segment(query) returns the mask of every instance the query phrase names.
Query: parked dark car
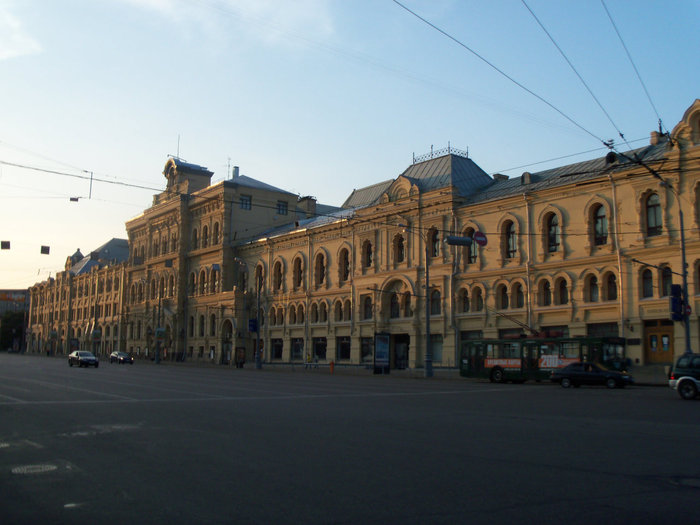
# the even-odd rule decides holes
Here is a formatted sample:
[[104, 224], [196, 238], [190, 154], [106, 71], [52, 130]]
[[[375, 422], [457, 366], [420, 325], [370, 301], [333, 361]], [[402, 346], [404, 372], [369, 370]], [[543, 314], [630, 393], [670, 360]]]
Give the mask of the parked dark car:
[[695, 399], [700, 391], [700, 354], [684, 354], [677, 359], [676, 363], [669, 376], [669, 386], [677, 391], [681, 398], [688, 400]]
[[577, 387], [581, 385], [604, 385], [610, 388], [622, 388], [634, 382], [633, 378], [624, 371], [611, 370], [597, 363], [584, 362], [574, 363], [554, 371], [551, 376], [551, 381], [560, 383], [562, 387], [567, 388], [572, 386]]
[[125, 352], [115, 351], [110, 354], [110, 364], [116, 362], [120, 364], [126, 364], [124, 363], [133, 364], [134, 362], [134, 358]]
[[68, 357], [69, 362], [69, 366], [77, 365], [80, 367], [85, 367], [94, 366], [96, 369], [99, 365], [99, 361], [97, 357], [88, 351], [75, 351], [70, 353]]

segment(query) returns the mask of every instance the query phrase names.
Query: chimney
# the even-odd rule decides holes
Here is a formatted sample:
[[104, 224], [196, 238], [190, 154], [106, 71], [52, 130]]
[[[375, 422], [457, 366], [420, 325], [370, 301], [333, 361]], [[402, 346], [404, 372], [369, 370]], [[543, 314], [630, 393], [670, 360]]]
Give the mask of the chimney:
[[298, 202], [298, 206], [305, 214], [307, 219], [315, 216], [316, 212], [316, 198], [312, 196], [305, 196], [303, 197], [299, 197]]
[[529, 172], [523, 172], [522, 176], [521, 177], [521, 185], [526, 185], [531, 183], [531, 173]]
[[237, 179], [235, 178], [239, 177], [239, 168], [238, 166], [234, 166], [233, 168], [232, 179]]
[[493, 175], [494, 182], [495, 181], [504, 181], [509, 180], [509, 176], [497, 173]]

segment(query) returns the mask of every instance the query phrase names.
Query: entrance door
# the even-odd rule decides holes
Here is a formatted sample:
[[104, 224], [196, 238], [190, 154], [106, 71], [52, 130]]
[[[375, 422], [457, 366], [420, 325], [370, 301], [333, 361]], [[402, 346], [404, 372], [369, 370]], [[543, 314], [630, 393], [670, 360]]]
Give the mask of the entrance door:
[[645, 355], [647, 364], [669, 364], [673, 362], [674, 346], [674, 338], [673, 334], [674, 330], [673, 321], [667, 320], [662, 320], [658, 321], [645, 321]]
[[408, 367], [409, 355], [409, 348], [410, 336], [407, 334], [397, 334], [393, 336], [393, 356], [392, 364], [395, 369], [405, 369]]

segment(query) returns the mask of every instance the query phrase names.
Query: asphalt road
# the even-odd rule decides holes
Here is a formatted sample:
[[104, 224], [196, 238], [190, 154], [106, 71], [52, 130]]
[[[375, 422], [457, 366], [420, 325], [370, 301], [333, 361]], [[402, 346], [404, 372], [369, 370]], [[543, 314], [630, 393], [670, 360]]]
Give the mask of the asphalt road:
[[0, 524], [188, 523], [342, 524], [509, 523], [700, 523], [700, 401], [686, 402], [664, 387], [634, 387], [616, 391], [593, 387], [566, 390], [551, 384], [498, 385], [463, 379], [413, 379], [390, 376], [328, 374], [328, 370], [262, 371], [139, 362], [132, 366], [102, 363], [98, 369], [69, 368], [66, 359], [0, 353]]

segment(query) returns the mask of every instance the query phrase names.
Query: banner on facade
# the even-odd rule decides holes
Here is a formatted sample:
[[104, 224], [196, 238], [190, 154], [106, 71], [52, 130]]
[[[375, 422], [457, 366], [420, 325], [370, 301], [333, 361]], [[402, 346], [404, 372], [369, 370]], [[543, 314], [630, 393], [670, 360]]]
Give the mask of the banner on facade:
[[390, 357], [389, 353], [390, 345], [390, 335], [387, 333], [377, 333], [375, 336], [374, 369], [374, 374], [388, 374], [390, 369]]

